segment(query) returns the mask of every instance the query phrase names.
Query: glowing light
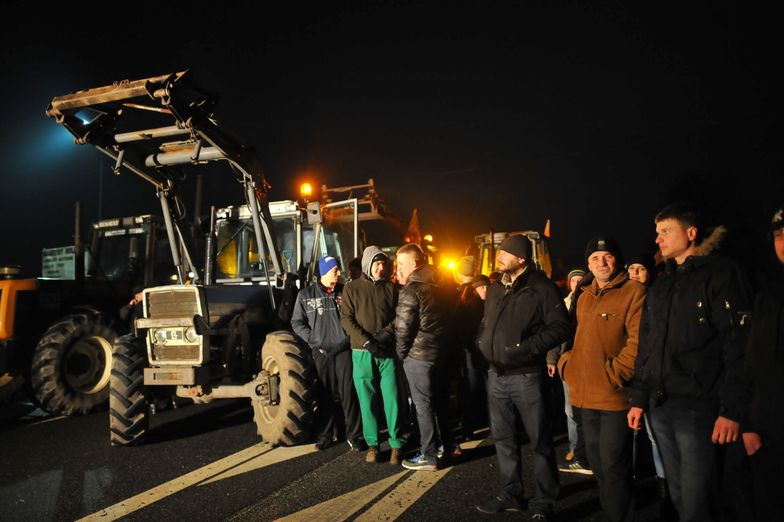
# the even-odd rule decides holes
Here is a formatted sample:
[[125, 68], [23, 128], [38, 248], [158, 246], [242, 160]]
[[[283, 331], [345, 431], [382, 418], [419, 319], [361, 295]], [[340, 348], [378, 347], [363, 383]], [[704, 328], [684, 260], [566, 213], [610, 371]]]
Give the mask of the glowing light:
[[449, 268], [453, 270], [454, 270], [455, 266], [455, 262], [450, 260], [446, 263]]
[[428, 234], [424, 236], [424, 240], [428, 242], [432, 242], [433, 240], [433, 236], [429, 234]]
[[306, 182], [307, 183], [302, 183], [300, 187], [300, 196], [303, 198], [310, 198], [312, 195], [313, 190], [311, 184]]

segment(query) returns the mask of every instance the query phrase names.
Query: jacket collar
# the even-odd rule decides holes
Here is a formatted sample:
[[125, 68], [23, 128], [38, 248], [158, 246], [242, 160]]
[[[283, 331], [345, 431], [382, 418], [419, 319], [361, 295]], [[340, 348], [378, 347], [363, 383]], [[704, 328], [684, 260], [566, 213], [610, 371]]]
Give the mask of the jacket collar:
[[585, 292], [589, 292], [595, 296], [621, 286], [630, 279], [626, 271], [620, 270], [604, 287], [600, 289], [595, 278], [587, 285], [580, 288]]

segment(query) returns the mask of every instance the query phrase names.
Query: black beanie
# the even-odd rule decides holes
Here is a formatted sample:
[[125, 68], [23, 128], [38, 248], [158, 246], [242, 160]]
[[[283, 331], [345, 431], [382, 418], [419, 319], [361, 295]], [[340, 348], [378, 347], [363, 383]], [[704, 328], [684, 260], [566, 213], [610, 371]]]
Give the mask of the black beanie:
[[623, 266], [623, 255], [619, 245], [612, 237], [599, 235], [590, 240], [586, 246], [584, 256], [586, 260], [595, 252], [600, 251], [606, 251], [611, 253], [616, 259], [616, 263], [619, 267]]
[[517, 257], [527, 260], [531, 259], [531, 247], [530, 242], [526, 236], [518, 234], [516, 235], [511, 235], [504, 240], [499, 247], [499, 250], [503, 250]]

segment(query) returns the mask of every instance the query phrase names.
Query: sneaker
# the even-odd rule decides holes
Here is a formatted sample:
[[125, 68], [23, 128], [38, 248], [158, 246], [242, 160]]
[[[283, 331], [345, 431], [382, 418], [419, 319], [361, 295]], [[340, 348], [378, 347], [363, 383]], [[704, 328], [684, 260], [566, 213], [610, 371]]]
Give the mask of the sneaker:
[[547, 522], [547, 521], [551, 520], [551, 514], [548, 512], [535, 512], [531, 514], [531, 520], [543, 522]]
[[505, 512], [520, 512], [522, 510], [519, 504], [503, 500], [499, 497], [497, 497], [492, 500], [482, 505], [476, 506], [476, 508], [479, 512], [489, 514], [495, 514]]
[[377, 462], [378, 450], [378, 446], [369, 446], [368, 450], [367, 451], [365, 461], [368, 463], [375, 463]]
[[327, 439], [319, 439], [315, 444], [315, 448], [320, 451], [327, 449], [332, 446], [332, 441]]
[[401, 464], [400, 448], [391, 448], [391, 452], [389, 461], [390, 465], [392, 465], [396, 466]]
[[456, 443], [451, 446], [450, 453], [452, 457], [461, 457], [463, 453], [461, 447]]
[[411, 459], [402, 460], [402, 466], [407, 469], [413, 470], [436, 471], [438, 470], [438, 466], [435, 460], [420, 453]]
[[559, 468], [559, 471], [564, 472], [570, 473], [574, 473], [586, 475], [593, 475], [593, 471], [589, 468], [585, 466], [579, 461], [576, 460], [564, 466]]
[[437, 457], [438, 459], [442, 459], [444, 455], [444, 447], [443, 445], [439, 445], [437, 448]]
[[566, 462], [570, 462], [574, 460], [575, 456], [573, 451], [568, 451], [565, 457]]
[[353, 440], [349, 439], [347, 442], [350, 447], [351, 451], [358, 452], [363, 451], [367, 449], [367, 445], [365, 444], [363, 440], [358, 438]]

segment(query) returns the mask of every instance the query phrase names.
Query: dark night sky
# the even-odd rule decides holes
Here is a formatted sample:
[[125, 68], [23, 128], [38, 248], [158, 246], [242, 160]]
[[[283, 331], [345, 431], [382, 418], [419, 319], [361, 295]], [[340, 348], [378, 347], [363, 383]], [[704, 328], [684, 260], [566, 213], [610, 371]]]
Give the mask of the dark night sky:
[[[96, 218], [100, 161], [97, 151], [73, 145], [66, 132], [42, 114], [52, 97], [126, 78], [136, 79], [189, 68], [200, 85], [223, 95], [216, 112], [257, 147], [276, 200], [293, 197], [298, 183], [308, 175], [319, 184], [348, 185], [374, 177], [384, 199], [404, 218], [417, 206], [424, 231], [432, 231], [448, 249], [459, 254], [476, 234], [489, 230], [541, 229], [548, 218], [552, 220], [553, 254], [570, 265], [580, 262], [584, 243], [597, 232], [617, 236], [629, 256], [643, 250], [654, 239], [652, 217], [664, 204], [687, 198], [701, 201], [718, 221], [731, 225], [741, 258], [765, 257], [762, 228], [775, 201], [784, 199], [779, 148], [781, 111], [775, 67], [780, 67], [779, 14], [740, 3], [685, 7], [686, 2], [633, 7], [605, 2], [538, 3], [464, 2], [448, 9], [417, 2], [385, 2], [312, 11], [267, 7], [265, 3], [233, 2], [201, 12], [196, 6], [134, 10], [120, 17], [35, 13], [32, 8], [1, 36], [0, 64], [5, 74], [0, 90], [4, 115], [0, 177], [0, 192], [6, 231], [0, 261], [26, 264], [31, 274], [40, 270], [39, 249], [69, 243], [74, 200], [84, 203], [86, 221]], [[157, 210], [153, 192], [129, 174], [116, 178], [104, 167], [103, 218]], [[239, 194], [228, 177], [207, 182], [216, 205], [235, 203]]]

